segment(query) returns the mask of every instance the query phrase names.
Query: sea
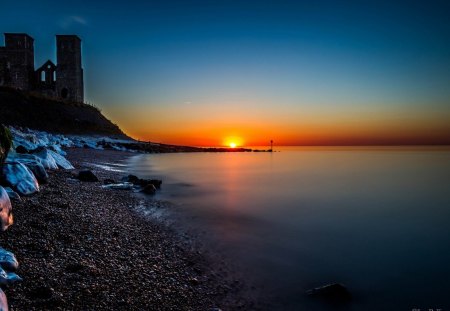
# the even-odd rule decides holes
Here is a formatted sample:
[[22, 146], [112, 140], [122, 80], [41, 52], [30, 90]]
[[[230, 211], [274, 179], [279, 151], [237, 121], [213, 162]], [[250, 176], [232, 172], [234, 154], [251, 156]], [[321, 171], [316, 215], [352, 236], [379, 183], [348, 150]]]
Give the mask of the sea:
[[[187, 224], [209, 243], [210, 249], [236, 269], [258, 291], [265, 310], [402, 310], [406, 311], [431, 310], [450, 310], [450, 147], [276, 147], [273, 152], [148, 154], [132, 157], [127, 164], [127, 170], [141, 177], [163, 179], [163, 186], [156, 199], [171, 202]], [[306, 295], [306, 290], [332, 283], [342, 283], [352, 295], [351, 301], [337, 304], [321, 298]]]

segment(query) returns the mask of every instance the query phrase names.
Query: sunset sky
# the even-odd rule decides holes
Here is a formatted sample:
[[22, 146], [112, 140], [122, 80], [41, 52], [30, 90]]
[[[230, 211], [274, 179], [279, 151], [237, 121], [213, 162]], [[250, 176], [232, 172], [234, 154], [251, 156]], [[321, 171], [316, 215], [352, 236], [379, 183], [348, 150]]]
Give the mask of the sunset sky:
[[86, 99], [101, 108], [104, 114], [134, 138], [174, 144], [217, 146], [235, 141], [238, 145], [267, 145], [272, 138], [277, 145], [427, 144], [450, 143], [450, 6], [449, 1], [360, 1], [191, 1], [187, 0], [173, 1], [95, 1], [1, 0], [0, 5], [0, 32], [26, 32], [35, 38], [36, 68], [49, 59], [55, 60], [55, 34], [77, 34], [82, 38]]

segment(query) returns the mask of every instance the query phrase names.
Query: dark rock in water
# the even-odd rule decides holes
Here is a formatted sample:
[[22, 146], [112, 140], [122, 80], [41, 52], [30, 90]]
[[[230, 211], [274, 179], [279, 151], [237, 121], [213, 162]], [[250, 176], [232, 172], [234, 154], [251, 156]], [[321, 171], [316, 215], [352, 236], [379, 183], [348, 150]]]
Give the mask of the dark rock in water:
[[329, 301], [327, 302], [342, 303], [347, 302], [351, 300], [351, 295], [347, 288], [343, 285], [338, 283], [332, 283], [306, 291], [307, 296], [317, 297], [324, 300]]
[[12, 252], [6, 251], [5, 249], [1, 248], [0, 249], [0, 266], [7, 271], [16, 271], [19, 265], [17, 260], [15, 256]]
[[133, 175], [128, 175], [127, 178], [127, 180], [125, 180], [134, 184], [138, 184], [139, 182], [139, 178], [137, 176]]
[[0, 311], [8, 311], [9, 309], [7, 299], [5, 293], [0, 288]]
[[104, 181], [104, 185], [115, 184], [115, 181], [112, 179], [105, 179]]
[[38, 182], [42, 184], [46, 184], [48, 181], [48, 177], [49, 177], [43, 165], [39, 163], [30, 163], [32, 162], [24, 164], [31, 170], [38, 181]]
[[156, 189], [154, 185], [150, 184], [144, 187], [143, 188], [141, 192], [143, 192], [143, 193], [152, 195], [156, 193]]
[[28, 152], [28, 151], [24, 146], [20, 145], [16, 147], [15, 150], [17, 153], [22, 154], [27, 154]]
[[138, 184], [144, 187], [148, 185], [153, 185], [156, 189], [160, 189], [162, 182], [161, 180], [151, 179], [139, 179]]
[[12, 145], [12, 136], [10, 130], [6, 127], [0, 124], [0, 166], [2, 165]]
[[30, 195], [36, 192], [39, 192], [39, 184], [37, 180], [31, 170], [24, 165], [18, 162], [6, 162], [3, 167], [3, 177], [8, 184], [21, 195]]
[[4, 188], [0, 186], [0, 228], [3, 232], [4, 231], [13, 223], [12, 208], [10, 200], [8, 195]]
[[83, 170], [79, 172], [77, 178], [81, 181], [91, 182], [95, 182], [99, 181], [97, 177], [91, 170]]

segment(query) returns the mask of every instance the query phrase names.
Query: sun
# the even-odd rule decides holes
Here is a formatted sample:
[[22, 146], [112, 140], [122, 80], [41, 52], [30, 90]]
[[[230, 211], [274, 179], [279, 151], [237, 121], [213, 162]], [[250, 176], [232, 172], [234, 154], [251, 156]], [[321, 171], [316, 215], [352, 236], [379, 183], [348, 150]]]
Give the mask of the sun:
[[236, 143], [232, 142], [229, 143], [230, 148], [234, 148], [238, 145]]

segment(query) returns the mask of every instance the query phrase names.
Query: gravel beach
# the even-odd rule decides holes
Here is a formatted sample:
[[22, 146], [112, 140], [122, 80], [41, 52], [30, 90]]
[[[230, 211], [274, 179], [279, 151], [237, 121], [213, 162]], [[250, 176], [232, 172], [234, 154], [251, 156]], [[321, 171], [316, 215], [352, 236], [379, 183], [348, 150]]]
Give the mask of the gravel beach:
[[71, 179], [73, 172], [61, 170], [50, 171], [49, 183], [41, 186], [41, 192], [33, 196], [22, 198], [21, 202], [13, 201], [14, 225], [7, 231], [0, 234], [0, 245], [15, 254], [20, 264], [18, 272], [24, 281], [5, 290], [12, 310], [210, 310], [217, 307], [223, 310], [256, 310], [256, 306], [243, 295], [241, 282], [233, 279], [224, 264], [216, 263], [206, 254], [186, 245], [173, 230], [162, 224], [140, 216], [134, 208], [143, 200], [129, 191], [102, 189], [103, 180], [107, 178], [118, 180], [126, 174], [102, 169], [92, 163], [115, 163], [124, 161], [133, 154], [124, 152], [81, 149], [69, 149], [68, 158], [77, 169], [90, 168], [99, 178], [100, 182], [82, 182]]

